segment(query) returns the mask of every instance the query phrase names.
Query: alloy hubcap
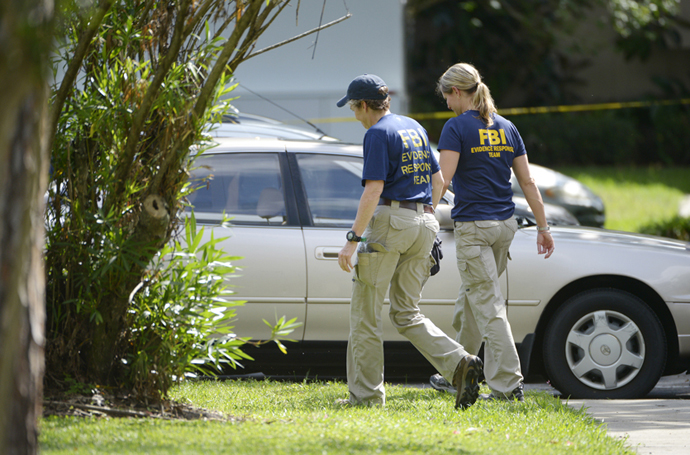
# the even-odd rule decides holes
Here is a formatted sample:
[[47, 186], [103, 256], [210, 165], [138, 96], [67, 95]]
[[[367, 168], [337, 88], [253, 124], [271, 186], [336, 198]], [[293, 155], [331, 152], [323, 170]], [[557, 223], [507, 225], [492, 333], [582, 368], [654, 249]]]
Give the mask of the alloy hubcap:
[[587, 314], [573, 325], [568, 335], [565, 348], [568, 365], [575, 377], [584, 384], [595, 389], [608, 390], [620, 388], [634, 379], [640, 371], [645, 359], [645, 347], [644, 338], [638, 326], [629, 318], [622, 313], [606, 310], [601, 310]]

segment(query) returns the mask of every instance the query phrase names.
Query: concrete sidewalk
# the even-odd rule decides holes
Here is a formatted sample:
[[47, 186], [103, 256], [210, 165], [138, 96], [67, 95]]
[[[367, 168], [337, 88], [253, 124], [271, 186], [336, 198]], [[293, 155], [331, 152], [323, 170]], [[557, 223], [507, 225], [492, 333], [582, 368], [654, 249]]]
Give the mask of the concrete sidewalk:
[[640, 454], [669, 455], [690, 455], [690, 374], [681, 374], [673, 376], [663, 377], [647, 398], [632, 400], [568, 400], [568, 404], [577, 409], [585, 408], [588, 413], [598, 420], [606, 424], [610, 437], [626, 439], [626, 445]]
[[568, 404], [575, 408], [580, 409], [584, 406], [587, 412], [596, 419], [606, 424], [608, 436], [627, 440], [625, 445], [641, 454], [685, 455], [690, 454], [690, 400], [680, 399], [638, 399], [636, 400], [569, 400]]

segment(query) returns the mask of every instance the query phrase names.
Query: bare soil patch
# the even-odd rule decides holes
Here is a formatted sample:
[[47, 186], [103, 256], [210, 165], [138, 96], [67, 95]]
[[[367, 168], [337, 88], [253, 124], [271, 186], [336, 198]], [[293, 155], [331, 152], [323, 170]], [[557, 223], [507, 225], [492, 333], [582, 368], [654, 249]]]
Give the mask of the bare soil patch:
[[43, 406], [43, 416], [110, 417], [133, 418], [148, 418], [170, 420], [219, 420], [226, 421], [235, 419], [218, 412], [195, 407], [188, 404], [166, 400], [157, 402], [146, 402], [127, 394], [109, 393], [98, 391], [90, 395], [57, 395], [44, 397]]

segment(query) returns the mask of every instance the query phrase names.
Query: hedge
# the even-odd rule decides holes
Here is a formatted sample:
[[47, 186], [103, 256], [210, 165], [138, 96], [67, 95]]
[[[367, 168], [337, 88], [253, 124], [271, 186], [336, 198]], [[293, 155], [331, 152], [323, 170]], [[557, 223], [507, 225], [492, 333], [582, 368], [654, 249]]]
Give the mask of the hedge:
[[641, 233], [677, 239], [686, 241], [690, 241], [690, 218], [685, 218], [678, 216], [677, 217], [657, 223], [655, 223], [645, 226], [640, 229]]
[[643, 165], [656, 164], [680, 166], [690, 165], [690, 110], [688, 106], [677, 105], [617, 110], [523, 115], [509, 117], [515, 124], [523, 137], [531, 161], [547, 166], [564, 165]]

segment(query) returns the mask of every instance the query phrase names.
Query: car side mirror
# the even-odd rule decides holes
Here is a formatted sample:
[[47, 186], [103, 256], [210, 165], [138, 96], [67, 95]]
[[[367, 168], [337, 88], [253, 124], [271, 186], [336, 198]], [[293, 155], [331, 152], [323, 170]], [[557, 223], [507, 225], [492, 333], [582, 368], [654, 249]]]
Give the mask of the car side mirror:
[[454, 221], [451, 216], [452, 206], [447, 204], [438, 204], [435, 211], [435, 216], [439, 223], [441, 230], [454, 230]]

